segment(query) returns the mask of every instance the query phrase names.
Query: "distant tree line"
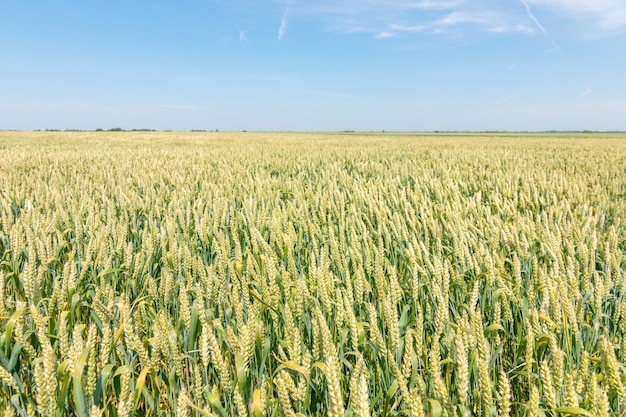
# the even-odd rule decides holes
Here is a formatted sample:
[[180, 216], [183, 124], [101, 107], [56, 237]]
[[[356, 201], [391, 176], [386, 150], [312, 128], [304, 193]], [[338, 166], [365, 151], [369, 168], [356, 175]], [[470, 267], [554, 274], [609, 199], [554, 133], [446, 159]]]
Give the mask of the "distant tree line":
[[[478, 134], [482, 133], [487, 134], [512, 134], [516, 133], [539, 134], [543, 133], [547, 134], [598, 134], [602, 133], [609, 134], [622, 134], [626, 132], [621, 130], [555, 130], [533, 131], [517, 131], [495, 130], [471, 131], [462, 131], [458, 130], [452, 131], [443, 130], [423, 131], [388, 131], [391, 133], [413, 133], [426, 134], [430, 133], [437, 134]], [[125, 129], [118, 127], [107, 129], [98, 128], [94, 130], [97, 132], [157, 132], [160, 130], [147, 128], [137, 129]], [[42, 131], [49, 132], [82, 132], [95, 131], [88, 129], [57, 129], [47, 128]], [[219, 132], [218, 128], [214, 130], [200, 129], [191, 129], [190, 132]], [[366, 131], [350, 130], [343, 130], [338, 133], [367, 133]], [[0, 129], [0, 131], [20, 131], [15, 129]], [[32, 132], [41, 132], [43, 129], [33, 129]], [[161, 132], [171, 132], [174, 130], [166, 129]], [[369, 131], [369, 133], [376, 133], [376, 131]], [[383, 133], [387, 132], [383, 130], [378, 132]], [[247, 130], [242, 130], [242, 132], [247, 132]]]

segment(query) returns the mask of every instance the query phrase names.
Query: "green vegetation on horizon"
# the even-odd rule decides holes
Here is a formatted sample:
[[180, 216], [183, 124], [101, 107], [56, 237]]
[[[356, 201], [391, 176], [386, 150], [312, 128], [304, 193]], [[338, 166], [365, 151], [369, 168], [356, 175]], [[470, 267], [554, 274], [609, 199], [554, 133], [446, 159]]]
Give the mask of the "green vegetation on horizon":
[[517, 416], [618, 415], [626, 412], [626, 135], [472, 135], [100, 132], [0, 132], [0, 415], [7, 416], [346, 416]]

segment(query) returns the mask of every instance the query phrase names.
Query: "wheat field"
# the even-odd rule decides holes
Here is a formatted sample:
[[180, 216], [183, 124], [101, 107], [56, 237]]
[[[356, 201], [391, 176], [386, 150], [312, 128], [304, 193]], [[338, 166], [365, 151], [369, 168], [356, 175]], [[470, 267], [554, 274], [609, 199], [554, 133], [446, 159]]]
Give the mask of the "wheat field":
[[612, 416], [626, 413], [626, 135], [408, 134], [37, 132], [0, 132], [0, 416], [253, 416]]

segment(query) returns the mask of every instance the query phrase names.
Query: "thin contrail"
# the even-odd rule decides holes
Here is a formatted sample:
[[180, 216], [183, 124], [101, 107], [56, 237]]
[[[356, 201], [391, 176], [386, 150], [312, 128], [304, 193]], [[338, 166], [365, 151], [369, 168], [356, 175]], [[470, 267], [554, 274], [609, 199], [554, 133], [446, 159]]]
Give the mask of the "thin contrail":
[[561, 50], [560, 48], [554, 41], [550, 36], [547, 31], [532, 12], [529, 5], [528, 4], [525, 0], [520, 0], [521, 3], [525, 6], [528, 16], [532, 19], [535, 24], [545, 36], [549, 39], [553, 46], [556, 51], [561, 55], [563, 55]]
[[289, 2], [286, 7], [281, 20], [281, 24], [278, 31], [278, 40], [282, 40], [283, 37], [286, 32], [288, 24], [288, 20], [290, 9], [291, 2]]

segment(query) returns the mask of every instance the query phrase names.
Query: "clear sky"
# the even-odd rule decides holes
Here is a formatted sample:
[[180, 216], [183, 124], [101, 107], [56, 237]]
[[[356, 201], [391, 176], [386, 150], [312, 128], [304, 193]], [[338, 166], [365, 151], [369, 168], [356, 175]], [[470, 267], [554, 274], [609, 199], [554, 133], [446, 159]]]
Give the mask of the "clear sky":
[[0, 0], [0, 129], [87, 129], [120, 127], [183, 130], [480, 130], [626, 130], [626, 0], [288, 0], [70, 1]]

